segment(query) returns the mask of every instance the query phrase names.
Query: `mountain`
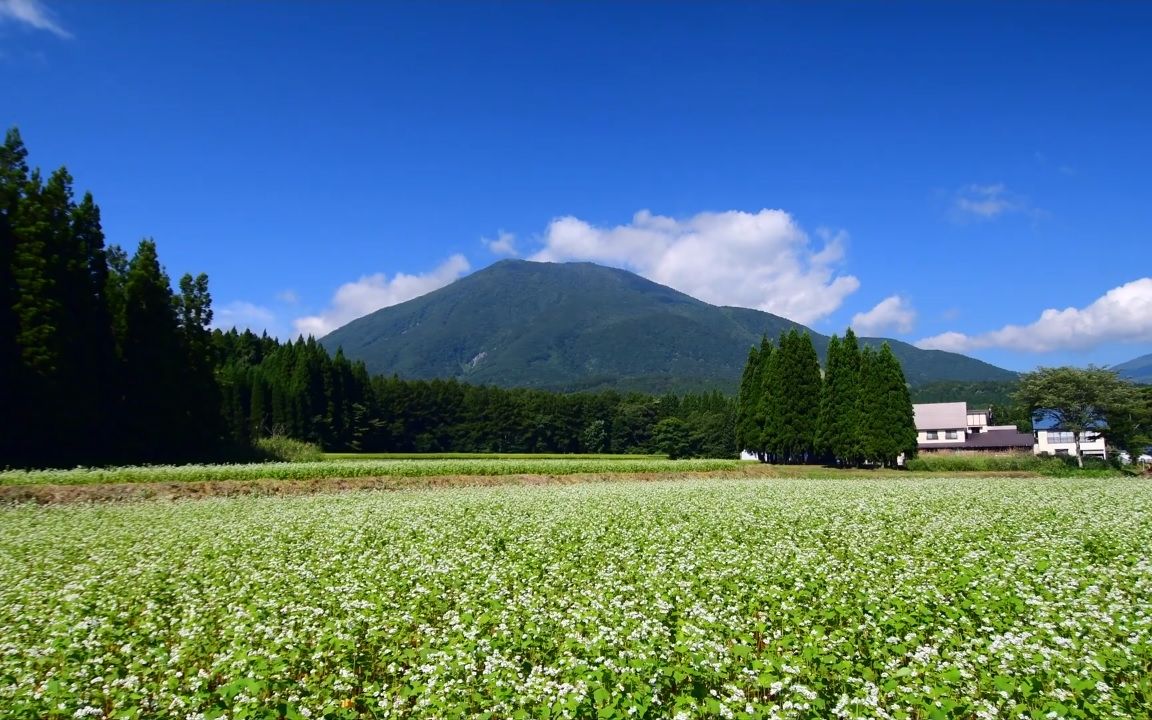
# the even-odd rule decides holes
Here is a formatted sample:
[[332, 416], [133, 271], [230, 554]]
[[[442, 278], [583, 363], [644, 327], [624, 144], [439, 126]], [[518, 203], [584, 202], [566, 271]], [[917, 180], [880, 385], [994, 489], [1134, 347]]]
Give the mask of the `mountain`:
[[1117, 365], [1112, 366], [1110, 369], [1116, 371], [1123, 378], [1139, 383], [1152, 384], [1152, 354], [1147, 354]]
[[[781, 317], [751, 309], [714, 306], [624, 270], [587, 263], [541, 263], [507, 259], [421, 297], [371, 313], [336, 330], [319, 341], [332, 352], [340, 346], [349, 358], [363, 360], [371, 372], [416, 379], [455, 378], [472, 383], [569, 391], [613, 388], [654, 393], [709, 389], [735, 393], [750, 347], [766, 335], [774, 340], [783, 330], [808, 328]], [[903, 342], [888, 340], [912, 385], [944, 380], [983, 381], [1013, 380], [1016, 374], [965, 356], [941, 351], [921, 350]], [[815, 349], [823, 356], [829, 338], [812, 332]], [[869, 338], [861, 342], [878, 347], [884, 340]]]

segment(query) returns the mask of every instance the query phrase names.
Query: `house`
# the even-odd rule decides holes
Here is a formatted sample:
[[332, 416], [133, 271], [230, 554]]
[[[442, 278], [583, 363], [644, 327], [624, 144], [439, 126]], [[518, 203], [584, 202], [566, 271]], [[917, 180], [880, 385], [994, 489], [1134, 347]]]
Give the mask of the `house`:
[[1003, 452], [1033, 450], [1036, 441], [1031, 434], [1021, 433], [1012, 425], [990, 425], [990, 411], [985, 408], [969, 408], [965, 402], [925, 403], [913, 405], [919, 452], [958, 451]]
[[[1076, 455], [1074, 433], [1059, 426], [1056, 422], [1049, 418], [1044, 418], [1033, 422], [1036, 439], [1034, 450], [1036, 455]], [[1104, 437], [1100, 433], [1089, 431], [1084, 431], [1081, 436], [1081, 452], [1083, 457], [1089, 457], [1106, 458], [1107, 449]]]

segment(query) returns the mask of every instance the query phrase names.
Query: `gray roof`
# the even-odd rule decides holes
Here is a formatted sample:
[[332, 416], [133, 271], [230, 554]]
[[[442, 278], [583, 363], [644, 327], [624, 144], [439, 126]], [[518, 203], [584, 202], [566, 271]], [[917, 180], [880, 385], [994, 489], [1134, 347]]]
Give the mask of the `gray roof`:
[[935, 403], [913, 404], [916, 430], [952, 429], [967, 427], [967, 407], [965, 402], [954, 402], [952, 403]]

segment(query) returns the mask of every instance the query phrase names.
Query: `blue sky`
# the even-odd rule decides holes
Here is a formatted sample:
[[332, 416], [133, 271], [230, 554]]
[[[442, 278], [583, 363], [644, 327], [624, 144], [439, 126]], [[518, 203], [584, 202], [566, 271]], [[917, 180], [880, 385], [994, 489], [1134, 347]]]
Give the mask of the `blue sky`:
[[65, 164], [102, 207], [108, 241], [131, 247], [143, 236], [155, 237], [169, 274], [209, 273], [218, 323], [319, 334], [371, 310], [419, 295], [504, 257], [594, 261], [625, 267], [713, 303], [759, 307], [803, 322], [823, 333], [857, 331], [963, 352], [1015, 370], [1057, 364], [1112, 364], [1152, 351], [1152, 131], [1152, 3], [619, 3], [119, 2], [0, 0], [0, 126], [19, 126], [34, 163], [48, 169]]

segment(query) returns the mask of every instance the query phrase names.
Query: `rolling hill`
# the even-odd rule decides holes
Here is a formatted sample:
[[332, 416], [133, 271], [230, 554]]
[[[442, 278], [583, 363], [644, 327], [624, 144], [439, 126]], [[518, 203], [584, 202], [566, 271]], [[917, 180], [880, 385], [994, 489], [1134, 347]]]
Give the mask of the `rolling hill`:
[[1110, 369], [1116, 371], [1123, 378], [1139, 383], [1152, 384], [1152, 354], [1147, 354], [1117, 365], [1111, 367]]
[[[750, 347], [765, 334], [772, 338], [791, 328], [808, 329], [782, 317], [751, 309], [714, 306], [624, 270], [587, 263], [541, 263], [507, 259], [421, 297], [371, 313], [336, 330], [319, 341], [332, 352], [340, 346], [349, 358], [363, 360], [371, 372], [418, 379], [454, 378], [473, 383], [567, 391], [613, 389], [652, 392], [710, 390], [735, 392]], [[921, 350], [903, 342], [889, 340], [912, 385], [944, 380], [999, 381], [1015, 379], [1014, 373], [956, 353]], [[828, 337], [811, 332], [817, 350], [823, 357]], [[878, 346], [883, 339], [864, 339], [866, 344]]]

